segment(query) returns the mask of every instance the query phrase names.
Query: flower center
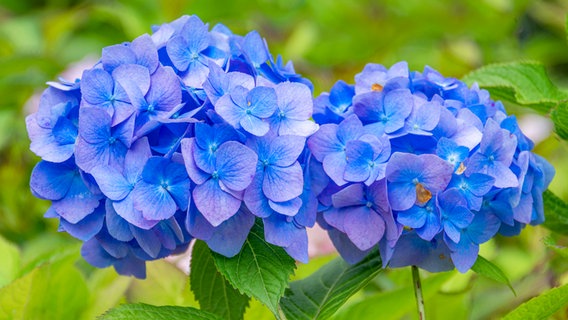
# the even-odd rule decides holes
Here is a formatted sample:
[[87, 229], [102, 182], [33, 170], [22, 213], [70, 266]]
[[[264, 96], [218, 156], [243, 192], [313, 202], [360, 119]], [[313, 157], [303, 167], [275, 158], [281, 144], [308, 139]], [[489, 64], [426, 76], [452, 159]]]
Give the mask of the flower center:
[[116, 138], [114, 137], [110, 137], [108, 140], [109, 145], [112, 145], [116, 143]]
[[459, 166], [457, 170], [456, 169], [456, 174], [460, 175], [467, 169], [465, 165], [464, 165], [462, 161]]
[[366, 207], [370, 208], [374, 205], [373, 204], [371, 201], [367, 201], [366, 203]]
[[212, 179], [216, 180], [219, 179], [219, 175], [217, 171], [214, 171], [211, 175]]

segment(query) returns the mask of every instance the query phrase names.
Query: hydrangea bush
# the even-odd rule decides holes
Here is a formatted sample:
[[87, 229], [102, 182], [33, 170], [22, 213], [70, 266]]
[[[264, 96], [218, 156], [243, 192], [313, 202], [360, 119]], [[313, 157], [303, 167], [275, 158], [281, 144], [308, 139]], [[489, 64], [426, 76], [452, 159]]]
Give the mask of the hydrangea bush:
[[399, 267], [413, 265], [435, 272], [457, 268], [461, 273], [470, 269], [478, 257], [479, 245], [499, 234], [512, 237], [528, 224], [538, 224], [544, 221], [542, 196], [555, 172], [546, 160], [531, 152], [534, 144], [521, 132], [514, 116], [508, 116], [501, 103], [491, 100], [487, 91], [441, 75], [427, 66], [423, 72], [410, 72], [405, 61], [388, 68], [370, 63], [355, 78], [354, 86], [341, 80], [314, 100], [310, 81], [295, 73], [292, 63], [284, 64], [280, 56], [274, 58], [257, 31], [240, 37], [221, 24], [211, 28], [195, 16], [185, 16], [129, 42], [104, 48], [99, 62], [74, 82], [50, 83], [41, 98], [38, 111], [26, 118], [32, 151], [43, 159], [33, 170], [30, 185], [35, 196], [53, 202], [45, 217], [59, 219], [59, 228], [84, 242], [81, 252], [86, 261], [97, 267], [113, 266], [121, 274], [145, 277], [145, 262], [185, 251], [193, 238], [205, 241], [211, 250], [229, 258], [239, 253], [256, 220], [262, 220], [265, 242], [282, 247], [289, 256], [301, 262], [308, 262], [307, 229], [317, 223], [327, 230], [340, 255], [350, 263], [358, 263], [375, 248], [379, 248], [383, 266]]

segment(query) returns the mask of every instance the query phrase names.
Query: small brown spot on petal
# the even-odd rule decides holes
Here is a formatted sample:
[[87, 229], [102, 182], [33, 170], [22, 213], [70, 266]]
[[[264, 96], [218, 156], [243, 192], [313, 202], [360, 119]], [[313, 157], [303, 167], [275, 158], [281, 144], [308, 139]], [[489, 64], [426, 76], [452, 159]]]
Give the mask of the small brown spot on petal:
[[432, 197], [432, 193], [424, 187], [421, 183], [417, 183], [416, 186], [416, 195], [417, 201], [419, 204], [423, 204], [429, 201]]
[[456, 174], [460, 175], [467, 169], [465, 165], [464, 165], [462, 161], [459, 166], [457, 170], [456, 169]]
[[377, 91], [379, 92], [383, 90], [383, 86], [377, 83], [373, 83], [375, 84], [372, 84], [371, 89], [373, 91]]
[[439, 257], [440, 260], [442, 260], [446, 259], [446, 256], [444, 254], [440, 254]]

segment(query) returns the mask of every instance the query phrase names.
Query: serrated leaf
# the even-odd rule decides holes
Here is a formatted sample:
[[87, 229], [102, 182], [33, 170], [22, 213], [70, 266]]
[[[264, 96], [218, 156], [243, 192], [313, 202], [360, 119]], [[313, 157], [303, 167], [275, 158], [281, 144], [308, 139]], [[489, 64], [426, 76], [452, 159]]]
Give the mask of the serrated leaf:
[[473, 71], [465, 76], [463, 80], [470, 85], [477, 82], [481, 88], [487, 89], [491, 94], [494, 99], [501, 99], [531, 108], [542, 113], [547, 113], [561, 101], [567, 99], [567, 95], [558, 89], [551, 81], [543, 65], [536, 62], [513, 62], [511, 63], [493, 64], [485, 66]]
[[[342, 310], [334, 319], [339, 320], [349, 320], [353, 319], [362, 320], [372, 320], [376, 319], [387, 320], [401, 319], [406, 314], [410, 312], [416, 312], [416, 303], [414, 293], [414, 289], [409, 281], [409, 286], [394, 290], [380, 293], [369, 297]], [[427, 278], [422, 280], [423, 297], [427, 308], [429, 299], [437, 293], [444, 284], [453, 274], [453, 272], [445, 272], [432, 275]]]
[[143, 320], [175, 320], [179, 319], [206, 320], [223, 320], [223, 319], [211, 313], [190, 307], [168, 306], [154, 306], [141, 303], [137, 304], [125, 304], [107, 311], [106, 313], [97, 318], [100, 320], [128, 320], [132, 319]]
[[190, 280], [191, 288], [196, 298], [200, 305], [200, 309], [206, 311], [213, 313], [224, 319], [232, 320], [237, 319], [243, 319], [244, 313], [249, 301], [249, 297], [240, 293], [218, 272], [211, 252], [207, 245], [202, 241], [197, 241], [194, 246], [192, 252], [190, 275]]
[[0, 288], [9, 283], [17, 277], [20, 267], [20, 253], [18, 248], [0, 236], [0, 257], [2, 257], [2, 263], [0, 263]]
[[279, 302], [288, 284], [288, 281], [295, 268], [295, 261], [282, 248], [269, 244], [264, 240], [263, 233], [263, 228], [260, 220], [257, 220], [251, 231], [240, 252], [234, 257], [230, 258], [214, 253], [213, 256], [218, 270], [231, 284], [241, 292], [249, 296], [257, 299], [269, 308], [276, 318], [280, 319]]
[[76, 258], [72, 257], [39, 267], [8, 285], [0, 289], [0, 319], [79, 319], [89, 300], [89, 293], [84, 278], [74, 265]]
[[507, 285], [511, 290], [516, 297], [516, 293], [509, 280], [502, 270], [497, 266], [480, 255], [479, 255], [475, 263], [471, 268], [471, 270], [483, 276], [501, 283]]
[[341, 258], [337, 258], [327, 264], [310, 276], [301, 280], [291, 282], [290, 287], [286, 292], [280, 303], [283, 311], [287, 319], [328, 319], [354, 294], [362, 288], [382, 270], [382, 263], [378, 251], [374, 251], [363, 260], [355, 265], [350, 265]]
[[561, 308], [566, 306], [568, 303], [568, 284], [555, 288], [554, 288], [522, 304], [503, 318], [505, 320], [517, 320], [546, 319], [552, 315]]
[[553, 231], [564, 235], [568, 234], [568, 204], [558, 197], [553, 193], [548, 190], [543, 193], [543, 197], [545, 212], [545, 221], [543, 225], [547, 228]]

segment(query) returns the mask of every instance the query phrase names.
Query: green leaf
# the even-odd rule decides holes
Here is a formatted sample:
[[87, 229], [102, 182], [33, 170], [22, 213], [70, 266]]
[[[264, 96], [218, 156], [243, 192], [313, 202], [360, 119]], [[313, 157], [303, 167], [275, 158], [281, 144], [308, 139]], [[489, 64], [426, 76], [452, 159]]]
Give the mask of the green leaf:
[[[406, 314], [410, 312], [416, 312], [416, 303], [414, 295], [414, 289], [409, 281], [409, 286], [394, 290], [381, 293], [368, 297], [361, 301], [341, 310], [340, 313], [333, 319], [342, 320], [349, 320], [353, 319], [362, 320], [370, 320], [379, 319], [383, 320], [396, 319], [401, 319]], [[423, 297], [426, 301], [426, 309], [428, 304], [428, 300], [435, 295], [444, 284], [453, 274], [453, 272], [445, 272], [432, 275], [422, 280]]]
[[503, 318], [505, 320], [517, 320], [546, 319], [552, 315], [561, 308], [566, 306], [568, 303], [568, 284], [555, 288], [554, 288], [522, 304]]
[[516, 293], [509, 280], [502, 270], [497, 266], [480, 255], [479, 255], [475, 263], [471, 268], [471, 270], [481, 275], [506, 285], [510, 288], [514, 295], [516, 296]]
[[186, 274], [181, 271], [174, 265], [164, 260], [157, 260], [146, 263], [147, 271], [147, 279], [134, 279], [127, 293], [127, 301], [131, 303], [148, 303], [154, 305], [165, 305], [188, 306], [197, 307], [198, 305], [189, 287], [189, 280]]
[[546, 237], [544, 240], [544, 244], [550, 249], [557, 253], [560, 256], [565, 259], [568, 259], [568, 247], [558, 245], [552, 238], [553, 237]]
[[542, 113], [547, 113], [561, 101], [567, 99], [567, 95], [561, 91], [551, 82], [543, 65], [536, 62], [514, 62], [510, 63], [493, 64], [482, 67], [466, 75], [463, 79], [466, 83], [470, 84], [477, 82], [481, 88], [487, 89], [491, 94], [493, 98], [506, 100], [517, 104], [531, 108]]
[[105, 268], [103, 269], [95, 269], [90, 275], [87, 284], [91, 293], [91, 296], [87, 307], [82, 315], [82, 319], [87, 320], [94, 319], [107, 310], [118, 305], [124, 298], [125, 294], [134, 278], [118, 275], [113, 268]]
[[362, 261], [354, 265], [350, 265], [340, 258], [335, 259], [321, 268], [312, 275], [301, 280], [291, 282], [290, 287], [286, 292], [280, 303], [287, 319], [328, 319], [354, 294], [362, 288], [382, 270], [382, 263], [378, 251], [374, 251]]
[[29, 273], [0, 289], [0, 319], [79, 319], [89, 300], [89, 294], [83, 275], [73, 266], [77, 258], [73, 257], [42, 266], [33, 270]]
[[0, 236], [0, 256], [2, 260], [2, 263], [0, 263], [0, 288], [14, 280], [17, 276], [20, 268], [20, 253], [18, 248]]
[[133, 319], [142, 320], [175, 320], [179, 319], [206, 320], [223, 320], [223, 319], [214, 314], [190, 307], [168, 306], [154, 306], [140, 303], [138, 304], [125, 304], [110, 310], [98, 318], [100, 320], [129, 320]]
[[217, 270], [215, 264], [211, 251], [203, 241], [197, 241], [194, 246], [192, 252], [190, 275], [190, 280], [191, 288], [200, 305], [200, 309], [206, 311], [216, 314], [222, 318], [230, 320], [237, 319], [243, 319], [243, 315], [247, 306], [249, 301], [249, 297], [240, 293], [235, 289], [231, 285]]
[[568, 104], [565, 102], [561, 102], [552, 110], [551, 115], [555, 128], [555, 130], [559, 137], [565, 140], [568, 140]]
[[268, 307], [272, 311], [276, 318], [280, 318], [279, 301], [283, 294], [288, 284], [288, 280], [295, 268], [295, 261], [282, 248], [269, 244], [264, 240], [262, 224], [257, 220], [243, 246], [241, 252], [234, 257], [228, 258], [216, 253], [213, 254], [217, 268], [234, 287], [247, 295], [257, 299]]
[[558, 197], [553, 193], [548, 190], [544, 192], [543, 197], [545, 212], [545, 221], [543, 225], [547, 228], [555, 232], [566, 235], [568, 234], [568, 204]]

